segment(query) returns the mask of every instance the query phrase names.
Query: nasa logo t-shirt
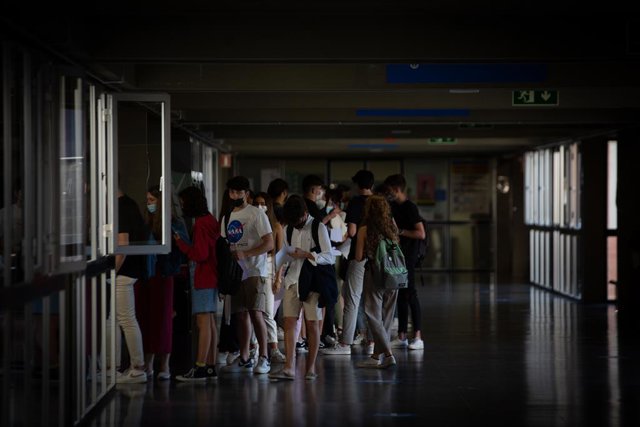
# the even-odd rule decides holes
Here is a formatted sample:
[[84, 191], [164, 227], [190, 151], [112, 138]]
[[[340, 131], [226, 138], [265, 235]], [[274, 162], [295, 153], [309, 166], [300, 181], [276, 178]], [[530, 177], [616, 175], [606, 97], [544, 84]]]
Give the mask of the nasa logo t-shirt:
[[[231, 250], [249, 250], [260, 244], [262, 237], [272, 232], [272, 230], [266, 214], [255, 206], [249, 205], [239, 211], [231, 213], [229, 219], [225, 229], [221, 230], [223, 236], [227, 238], [231, 245]], [[267, 277], [268, 273], [267, 262], [267, 254], [265, 253], [260, 255], [244, 259], [239, 262], [243, 270], [243, 280], [247, 278], [256, 276]], [[227, 222], [223, 217], [223, 225]]]

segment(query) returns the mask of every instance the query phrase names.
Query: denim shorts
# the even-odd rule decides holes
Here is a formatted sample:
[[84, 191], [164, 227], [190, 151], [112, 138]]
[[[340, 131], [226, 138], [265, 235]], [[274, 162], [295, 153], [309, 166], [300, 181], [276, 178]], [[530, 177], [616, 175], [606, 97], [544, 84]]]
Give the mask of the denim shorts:
[[207, 313], [214, 313], [217, 311], [218, 295], [218, 289], [196, 289], [192, 287], [191, 290], [192, 314]]

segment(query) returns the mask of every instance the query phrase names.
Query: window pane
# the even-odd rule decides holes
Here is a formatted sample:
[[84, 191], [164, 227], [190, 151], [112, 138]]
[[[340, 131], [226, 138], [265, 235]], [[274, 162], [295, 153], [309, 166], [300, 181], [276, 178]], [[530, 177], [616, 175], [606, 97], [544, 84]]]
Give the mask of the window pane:
[[617, 167], [618, 160], [617, 149], [617, 141], [608, 141], [608, 168], [607, 172], [608, 188], [607, 201], [608, 199], [607, 218], [607, 228], [611, 230], [617, 230], [617, 207], [616, 203], [617, 187], [617, 174], [618, 176]]
[[60, 194], [60, 257], [62, 262], [82, 261], [84, 257], [84, 204], [85, 180], [85, 129], [83, 105], [83, 87], [81, 79], [73, 77], [61, 77], [61, 107], [59, 160]]

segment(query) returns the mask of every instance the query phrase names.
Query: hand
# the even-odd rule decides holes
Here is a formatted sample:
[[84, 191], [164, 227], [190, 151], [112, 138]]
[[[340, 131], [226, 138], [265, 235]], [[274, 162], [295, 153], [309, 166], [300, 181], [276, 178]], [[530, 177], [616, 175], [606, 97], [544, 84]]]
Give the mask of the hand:
[[273, 294], [274, 294], [278, 293], [281, 287], [281, 280], [275, 280], [272, 285], [272, 290]]

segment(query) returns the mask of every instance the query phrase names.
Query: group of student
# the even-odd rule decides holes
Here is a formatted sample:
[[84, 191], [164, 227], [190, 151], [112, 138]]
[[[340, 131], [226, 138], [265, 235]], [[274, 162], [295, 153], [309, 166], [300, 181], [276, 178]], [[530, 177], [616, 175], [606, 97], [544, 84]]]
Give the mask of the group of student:
[[[358, 326], [358, 311], [364, 311], [371, 348], [369, 359], [357, 365], [364, 368], [385, 368], [396, 365], [393, 348], [422, 349], [421, 314], [414, 282], [417, 240], [425, 238], [425, 231], [415, 204], [408, 199], [403, 175], [391, 175], [374, 190], [374, 176], [370, 171], [360, 170], [352, 178], [358, 193], [349, 199], [340, 192], [327, 191], [320, 177], [309, 175], [303, 179], [303, 195], [289, 195], [287, 183], [281, 179], [272, 180], [266, 193], [252, 194], [247, 177], [235, 176], [227, 182], [219, 219], [210, 214], [202, 190], [190, 186], [178, 194], [182, 215], [193, 220], [190, 234], [172, 211], [172, 251], [169, 255], [147, 256], [146, 275], [136, 275], [127, 264], [127, 257], [117, 256], [116, 307], [117, 322], [124, 333], [131, 360], [130, 368], [117, 374], [116, 382], [146, 382], [153, 373], [154, 354], [160, 354], [158, 380], [170, 379], [169, 356], [171, 349], [173, 306], [173, 261], [179, 252], [188, 258], [190, 267], [191, 311], [198, 329], [198, 345], [194, 365], [187, 373], [174, 377], [179, 381], [206, 381], [226, 372], [249, 372], [268, 375], [273, 379], [292, 380], [296, 375], [296, 352], [306, 350], [305, 379], [312, 380], [317, 377], [316, 360], [319, 353], [327, 355], [349, 355], [357, 333], [365, 333], [363, 325]], [[405, 257], [408, 273], [408, 288], [386, 291], [374, 278], [369, 260], [381, 238], [399, 243]], [[301, 289], [299, 279], [306, 259], [312, 266], [336, 264], [336, 248], [346, 255], [339, 270], [344, 271], [340, 305], [322, 304], [322, 291]], [[238, 291], [232, 295], [218, 294], [216, 243], [220, 236], [226, 239], [243, 273]], [[144, 219], [149, 240], [160, 240], [160, 195], [157, 188], [148, 190]], [[136, 220], [131, 198], [120, 192], [120, 244], [126, 244]], [[278, 324], [275, 317], [280, 308], [284, 333], [284, 355], [278, 348]], [[398, 337], [392, 341], [390, 332], [395, 312], [398, 316]], [[216, 316], [220, 300], [224, 303], [219, 340]], [[410, 342], [407, 337], [409, 311], [412, 317], [414, 337]], [[341, 315], [342, 328], [336, 329], [335, 313]], [[276, 261], [284, 249], [287, 259], [282, 264]], [[146, 280], [133, 288], [137, 278], [145, 276]], [[227, 355], [224, 361], [217, 361], [218, 353]], [[299, 341], [302, 328], [307, 339]], [[272, 370], [271, 363], [281, 368]]]

